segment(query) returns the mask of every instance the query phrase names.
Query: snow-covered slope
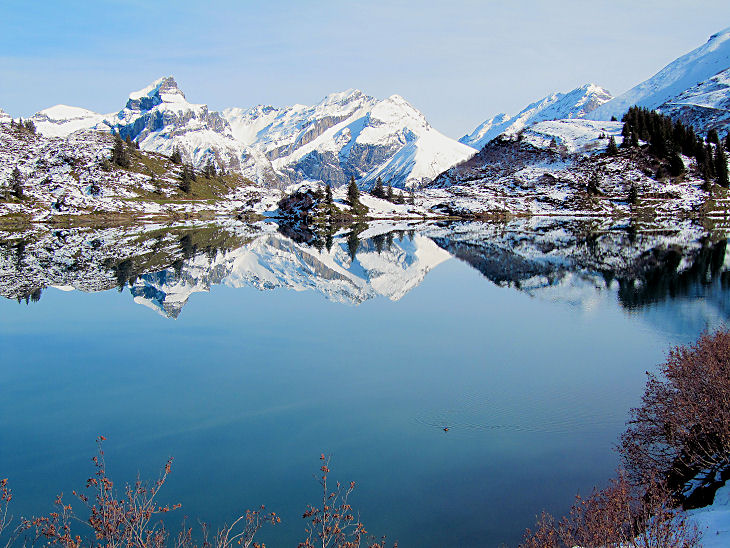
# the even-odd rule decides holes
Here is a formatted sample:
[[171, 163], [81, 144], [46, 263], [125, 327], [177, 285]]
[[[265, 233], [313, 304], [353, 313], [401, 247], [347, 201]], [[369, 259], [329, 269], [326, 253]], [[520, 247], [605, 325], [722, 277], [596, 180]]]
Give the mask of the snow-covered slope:
[[690, 125], [704, 134], [707, 130], [716, 129], [722, 136], [726, 130], [730, 130], [730, 68], [685, 91], [679, 95], [662, 104], [658, 109], [663, 113]]
[[65, 137], [76, 131], [83, 130], [88, 130], [97, 125], [111, 115], [103, 115], [83, 108], [64, 105], [57, 105], [52, 107], [42, 110], [35, 114], [30, 118], [34, 123], [38, 131], [45, 136], [50, 137]]
[[586, 84], [567, 93], [554, 93], [529, 105], [515, 116], [509, 116], [503, 113], [485, 121], [470, 134], [461, 138], [460, 142], [478, 149], [482, 148], [485, 144], [501, 134], [514, 135], [525, 128], [542, 121], [563, 119], [582, 118], [611, 99], [611, 94], [606, 90], [593, 84]]
[[11, 119], [10, 115], [7, 114], [4, 110], [0, 109], [0, 123], [10, 123]]
[[353, 175], [360, 185], [367, 188], [380, 176], [397, 187], [421, 185], [431, 180], [445, 169], [473, 155], [474, 150], [443, 135], [430, 126], [423, 115], [398, 94], [382, 100], [368, 96], [356, 89], [329, 95], [314, 106], [296, 105], [285, 108], [259, 106], [246, 110], [235, 108], [224, 110], [223, 115], [230, 125], [236, 138], [249, 147], [250, 158], [243, 168], [244, 174], [260, 183], [265, 183], [274, 177], [288, 184], [308, 180], [328, 182], [335, 186], [345, 184]]
[[636, 105], [652, 109], [658, 108], [665, 104], [670, 103], [686, 91], [697, 86], [730, 67], [730, 27], [715, 34], [703, 45], [670, 63], [655, 75], [593, 111], [586, 117], [597, 120], [608, 120], [613, 116], [620, 120], [629, 107]]

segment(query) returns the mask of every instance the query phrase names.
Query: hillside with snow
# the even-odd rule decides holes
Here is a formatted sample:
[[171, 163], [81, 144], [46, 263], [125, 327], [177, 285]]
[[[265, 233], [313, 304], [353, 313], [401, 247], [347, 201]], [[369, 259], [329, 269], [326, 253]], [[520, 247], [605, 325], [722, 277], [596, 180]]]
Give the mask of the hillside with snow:
[[[587, 117], [596, 120], [608, 120], [613, 116], [620, 120], [629, 107], [636, 105], [650, 109], [671, 110], [676, 113], [678, 104], [694, 104], [687, 93], [701, 97], [702, 106], [723, 109], [722, 105], [727, 99], [727, 93], [707, 94], [697, 88], [714, 77], [730, 68], [730, 27], [715, 34], [703, 45], [671, 62], [652, 77], [589, 113]], [[668, 108], [671, 104], [675, 105], [673, 109]], [[678, 100], [684, 94], [684, 99]]]
[[89, 110], [82, 108], [64, 105], [55, 105], [55, 106], [42, 110], [30, 117], [39, 132], [45, 136], [54, 137], [67, 137], [72, 133], [77, 131], [90, 129], [103, 122], [107, 115], [99, 114]]
[[500, 135], [514, 136], [524, 129], [542, 121], [565, 119], [582, 118], [610, 100], [613, 96], [606, 90], [593, 84], [586, 84], [567, 93], [555, 93], [547, 96], [529, 105], [517, 114], [512, 116], [502, 113], [481, 123], [472, 133], [461, 138], [460, 142], [480, 150], [485, 144]]

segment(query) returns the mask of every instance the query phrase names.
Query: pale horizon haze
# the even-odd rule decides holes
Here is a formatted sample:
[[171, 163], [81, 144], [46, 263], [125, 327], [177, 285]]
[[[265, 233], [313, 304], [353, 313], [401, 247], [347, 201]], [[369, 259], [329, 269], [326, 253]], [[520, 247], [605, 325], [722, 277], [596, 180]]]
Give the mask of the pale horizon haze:
[[232, 106], [314, 104], [331, 92], [354, 88], [380, 98], [399, 93], [423, 113], [435, 128], [457, 139], [500, 111], [513, 114], [551, 92], [565, 92], [590, 81], [618, 95], [657, 72], [669, 62], [706, 42], [710, 35], [730, 26], [730, 1], [559, 2], [430, 1], [310, 2], [161, 1], [37, 2], [1, 0], [0, 5], [0, 107], [13, 116], [27, 116], [58, 103], [79, 106], [105, 114], [121, 110], [129, 93], [162, 76], [173, 75], [189, 100], [217, 110]]

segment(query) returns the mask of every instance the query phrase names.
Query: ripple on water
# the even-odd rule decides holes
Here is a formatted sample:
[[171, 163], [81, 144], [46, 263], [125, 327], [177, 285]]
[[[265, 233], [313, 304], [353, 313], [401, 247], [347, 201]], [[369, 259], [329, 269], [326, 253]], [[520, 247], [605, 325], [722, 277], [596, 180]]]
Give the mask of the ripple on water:
[[591, 405], [584, 393], [566, 390], [558, 392], [543, 392], [533, 393], [523, 397], [509, 399], [505, 396], [474, 394], [465, 394], [449, 408], [435, 409], [424, 409], [413, 418], [416, 423], [423, 426], [451, 431], [472, 432], [502, 430], [507, 431], [564, 434], [579, 431], [600, 429], [615, 424], [624, 419], [615, 412], [607, 413]]

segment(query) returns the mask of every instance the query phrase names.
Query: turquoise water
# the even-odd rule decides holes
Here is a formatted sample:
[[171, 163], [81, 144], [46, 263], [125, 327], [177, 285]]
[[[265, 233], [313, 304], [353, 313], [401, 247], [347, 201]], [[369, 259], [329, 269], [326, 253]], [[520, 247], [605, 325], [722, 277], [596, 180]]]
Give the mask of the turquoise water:
[[[49, 512], [56, 493], [80, 489], [92, 472], [95, 436], [104, 434], [109, 474], [119, 485], [140, 476], [154, 479], [169, 455], [174, 457], [173, 470], [159, 500], [184, 505], [170, 521], [173, 530], [183, 517], [208, 521], [214, 528], [261, 503], [281, 516], [282, 524], [262, 531], [259, 539], [270, 546], [293, 546], [305, 537], [301, 513], [321, 496], [315, 478], [321, 452], [331, 456], [332, 479], [358, 482], [351, 501], [370, 532], [399, 541], [400, 546], [493, 546], [516, 543], [541, 509], [564, 513], [575, 495], [607, 480], [619, 463], [613, 448], [631, 407], [639, 402], [647, 371], [662, 361], [670, 345], [692, 341], [704, 327], [724, 320], [723, 309], [712, 304], [706, 292], [696, 291], [630, 308], [621, 305], [615, 290], [574, 283], [552, 287], [548, 293], [494, 283], [463, 260], [446, 257], [397, 301], [376, 294], [357, 305], [328, 301], [318, 290], [258, 289], [250, 285], [212, 284], [211, 291], [192, 294], [175, 320], [134, 302], [131, 288], [86, 292], [46, 288], [38, 302], [0, 301], [0, 477], [8, 477], [14, 490], [13, 513], [16, 517]], [[414, 238], [393, 235], [394, 245], [406, 250]], [[727, 301], [724, 289], [715, 286], [715, 300]], [[372, 248], [363, 238], [360, 254]]]

